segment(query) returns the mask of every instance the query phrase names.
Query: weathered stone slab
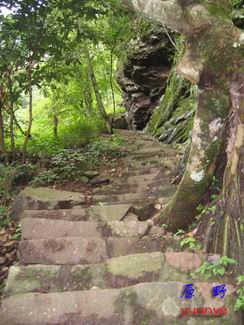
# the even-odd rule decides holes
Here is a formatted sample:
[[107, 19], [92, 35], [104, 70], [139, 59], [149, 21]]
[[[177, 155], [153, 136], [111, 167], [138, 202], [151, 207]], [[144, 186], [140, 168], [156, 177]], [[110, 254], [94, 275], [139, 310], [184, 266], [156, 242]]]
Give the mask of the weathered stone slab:
[[105, 222], [118, 220], [122, 220], [127, 213], [131, 209], [131, 204], [117, 204], [115, 205], [95, 205], [88, 208], [81, 208], [75, 207], [72, 209], [45, 210], [24, 210], [21, 216], [22, 219], [27, 218], [41, 218], [52, 219], [56, 220], [57, 219], [71, 221], [103, 221]]
[[105, 240], [95, 238], [87, 239], [83, 239], [75, 237], [70, 237], [50, 239], [45, 239], [25, 240], [19, 242], [19, 251], [20, 261], [24, 264], [72, 264], [87, 264], [101, 262], [108, 257], [110, 258], [134, 254], [151, 252], [164, 251], [166, 248], [163, 238], [146, 236], [141, 238], [131, 237], [118, 238], [110, 237]]
[[161, 149], [158, 145], [158, 147], [150, 147], [150, 146], [145, 148], [145, 147], [138, 150], [135, 150], [133, 153], [134, 156], [138, 158], [141, 157], [145, 158], [152, 157], [159, 157], [165, 154], [163, 148], [164, 150], [163, 146]]
[[172, 269], [165, 270], [165, 261], [164, 254], [160, 252], [129, 255], [123, 257], [113, 258], [108, 260], [104, 263], [99, 263], [87, 265], [42, 265], [14, 266], [10, 268], [9, 275], [5, 289], [5, 295], [10, 295], [29, 292], [51, 292], [76, 291], [90, 289], [95, 286], [101, 288], [114, 288], [126, 287], [141, 282], [145, 282], [171, 280], [188, 280], [188, 274], [176, 271], [172, 273]]
[[[106, 262], [87, 265], [41, 265], [15, 266], [11, 267], [5, 290], [5, 295], [10, 295], [28, 292], [39, 292], [76, 291], [90, 289], [95, 286], [101, 288], [115, 288], [126, 287], [141, 282], [152, 282], [157, 281], [161, 282], [170, 281], [192, 281], [189, 271], [194, 271], [190, 259], [188, 259], [188, 266], [185, 272], [168, 264], [164, 253], [158, 252], [129, 255], [108, 259]], [[179, 258], [180, 253], [184, 258], [184, 252], [175, 254], [175, 259]]]
[[101, 232], [98, 229], [98, 224], [94, 222], [84, 221], [73, 221], [57, 220], [26, 218], [21, 221], [22, 237], [24, 239], [50, 239], [60, 237], [67, 237], [90, 238], [102, 238]]
[[118, 221], [108, 222], [108, 226], [111, 230], [111, 235], [113, 236], [126, 237], [139, 237], [143, 236], [146, 232], [148, 228], [148, 223], [146, 222], [133, 221], [123, 222]]
[[160, 172], [157, 172], [153, 174], [143, 175], [138, 175], [120, 178], [116, 180], [111, 184], [95, 190], [94, 192], [96, 195], [99, 194], [107, 195], [120, 194], [127, 194], [128, 192], [132, 193], [133, 191], [134, 193], [141, 192], [145, 192], [152, 186], [160, 180], [159, 176]]
[[147, 158], [142, 157], [132, 158], [128, 158], [126, 162], [127, 164], [134, 168], [147, 167], [160, 167], [158, 166], [164, 167], [166, 159], [162, 156], [160, 157], [156, 157], [156, 156], [154, 157], [145, 157]]
[[108, 254], [109, 258], [123, 256], [133, 254], [137, 254], [151, 252], [164, 251], [166, 247], [165, 248], [165, 243], [163, 238], [157, 237], [154, 238], [149, 236], [144, 236], [146, 237], [138, 238], [115, 238], [111, 237], [106, 240], [107, 244]]
[[122, 220], [127, 213], [130, 209], [131, 208], [131, 204], [119, 204], [115, 205], [102, 205], [92, 206], [89, 211], [91, 216], [93, 220], [106, 222], [119, 220], [118, 221]]
[[107, 252], [105, 240], [94, 238], [87, 239], [87, 238], [67, 237], [68, 238], [41, 239], [20, 241], [19, 245], [19, 249], [20, 261], [24, 264], [87, 264], [99, 262], [104, 261], [107, 257]]
[[166, 252], [165, 255], [167, 263], [171, 266], [178, 269], [183, 272], [193, 271], [201, 266], [201, 259], [198, 254], [194, 253], [186, 252]]
[[83, 194], [75, 192], [61, 191], [55, 190], [48, 188], [43, 187], [35, 188], [27, 187], [16, 196], [14, 203], [12, 207], [12, 215], [15, 219], [19, 217], [20, 213], [24, 210], [29, 209], [37, 210], [52, 209], [68, 209], [78, 205], [84, 205], [87, 201], [86, 197]]
[[96, 263], [98, 264], [82, 265], [39, 265], [17, 266], [11, 266], [5, 289], [5, 296], [16, 294], [31, 292], [53, 292], [76, 291], [91, 289], [93, 287], [105, 288], [110, 286], [106, 282], [106, 263]]
[[[1, 322], [5, 325], [15, 325], [19, 324], [32, 325], [32, 324], [39, 325], [47, 324], [52, 325], [76, 324], [97, 325], [117, 325], [134, 324], [139, 325], [145, 323], [150, 325], [175, 324], [185, 325], [198, 324], [204, 325], [241, 324], [241, 315], [237, 314], [233, 312], [235, 300], [234, 297], [234, 289], [231, 285], [227, 285], [226, 299], [219, 298], [213, 302], [210, 298], [204, 297], [198, 288], [205, 284], [197, 284], [194, 298], [191, 300], [180, 299], [185, 283], [181, 282], [176, 282], [160, 283], [154, 282], [152, 283], [141, 283], [127, 288], [117, 289], [97, 289], [79, 292], [65, 292], [42, 294], [30, 293], [17, 295], [3, 300], [0, 315]], [[218, 308], [227, 307], [229, 312], [221, 317], [199, 317], [195, 319], [189, 316], [181, 317], [181, 308], [197, 308], [204, 305], [209, 307]], [[208, 290], [212, 288], [208, 283]]]
[[162, 268], [164, 261], [164, 255], [160, 252], [155, 252], [153, 253], [137, 254], [133, 255], [121, 256], [123, 257], [109, 259], [106, 263], [107, 267], [107, 272], [116, 277], [116, 276], [122, 278], [134, 279], [142, 277], [146, 274], [154, 273], [158, 274]]
[[32, 218], [42, 218], [54, 220], [59, 219], [59, 220], [76, 221], [84, 221], [89, 220], [89, 208], [80, 208], [76, 207], [76, 208], [71, 209], [67, 209], [47, 210], [24, 210], [21, 214], [21, 219]]
[[154, 174], [163, 170], [163, 167], [155, 167], [145, 166], [141, 166], [139, 167], [125, 167], [123, 171], [123, 175], [127, 177], [134, 176], [136, 176], [148, 174]]
[[121, 221], [114, 221], [106, 223], [101, 223], [86, 221], [75, 221], [55, 220], [36, 218], [26, 218], [21, 221], [22, 237], [24, 239], [48, 239], [66, 237], [91, 238], [100, 238], [113, 236], [124, 237], [142, 237], [147, 231], [149, 226], [147, 222], [133, 221], [129, 221], [125, 222]]
[[101, 203], [106, 204], [113, 203], [117, 202], [121, 204], [122, 203], [132, 203], [147, 199], [149, 198], [149, 197], [148, 193], [144, 192], [139, 192], [137, 193], [131, 193], [112, 195], [94, 195], [93, 198], [93, 202], [96, 203]]

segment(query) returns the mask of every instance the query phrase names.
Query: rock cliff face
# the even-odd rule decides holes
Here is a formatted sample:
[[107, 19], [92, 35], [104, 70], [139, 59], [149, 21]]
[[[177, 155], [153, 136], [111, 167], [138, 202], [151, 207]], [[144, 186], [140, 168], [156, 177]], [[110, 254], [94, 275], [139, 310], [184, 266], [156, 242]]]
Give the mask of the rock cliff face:
[[162, 32], [158, 32], [157, 34], [150, 35], [145, 37], [139, 41], [133, 54], [119, 71], [117, 79], [123, 91], [123, 105], [127, 111], [127, 122], [130, 129], [136, 129], [141, 130], [145, 128], [160, 100], [165, 90], [166, 82], [170, 71], [174, 49], [166, 34]]
[[155, 136], [161, 141], [169, 144], [172, 143], [183, 143], [189, 139], [193, 125], [193, 119], [195, 114], [196, 96], [195, 88], [187, 81], [181, 77], [176, 73], [175, 68], [172, 68], [167, 84], [166, 90], [160, 104], [154, 112], [147, 126], [146, 131]]
[[123, 91], [123, 104], [127, 111], [126, 113], [127, 125], [129, 129], [136, 129], [140, 130], [145, 129], [145, 131], [157, 137], [161, 141], [167, 143], [182, 143], [189, 139], [193, 125], [193, 120], [195, 112], [195, 106], [196, 100], [194, 88], [185, 80], [176, 73], [176, 66], [180, 57], [184, 52], [184, 42], [179, 38], [176, 39], [178, 52], [174, 52], [174, 49], [166, 34], [162, 32], [145, 37], [139, 41], [131, 56], [118, 72], [117, 77], [119, 83]]

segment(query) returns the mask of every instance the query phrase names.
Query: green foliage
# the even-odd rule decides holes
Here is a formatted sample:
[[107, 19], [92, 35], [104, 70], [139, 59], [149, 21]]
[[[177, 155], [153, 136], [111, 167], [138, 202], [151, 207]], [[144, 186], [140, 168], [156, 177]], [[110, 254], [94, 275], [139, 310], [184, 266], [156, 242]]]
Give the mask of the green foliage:
[[[13, 150], [14, 141], [18, 150], [22, 150], [24, 141], [28, 139], [28, 152], [40, 156], [54, 153], [64, 148], [79, 148], [94, 140], [105, 128], [104, 122], [99, 120], [97, 100], [89, 74], [83, 46], [85, 41], [90, 52], [92, 64], [96, 77], [101, 97], [107, 112], [114, 112], [118, 102], [121, 102], [121, 93], [114, 77], [118, 57], [124, 53], [124, 46], [130, 38], [132, 27], [130, 15], [126, 14], [117, 0], [107, 2], [95, 0], [81, 1], [76, 0], [66, 1], [44, 1], [30, 0], [27, 5], [22, 1], [2, 1], [1, 8], [12, 9], [7, 16], [0, 12], [0, 70], [1, 74], [0, 83], [0, 89], [6, 89], [1, 100], [1, 110], [3, 106], [3, 124], [0, 128], [8, 129], [10, 124], [9, 104], [14, 112], [14, 121], [12, 130], [4, 133], [4, 141], [3, 146], [7, 145], [7, 151]], [[28, 97], [31, 93], [33, 89], [33, 121], [29, 139], [25, 136], [30, 116], [26, 109], [29, 103]], [[56, 134], [53, 128], [56, 122]]]
[[9, 219], [7, 217], [7, 208], [5, 206], [1, 205], [0, 206], [0, 230], [4, 227], [9, 223]]
[[242, 8], [243, 6], [243, 0], [231, 0], [233, 7], [238, 8]]
[[20, 240], [21, 238], [21, 228], [20, 224], [16, 224], [15, 231], [15, 232], [10, 238], [10, 240]]
[[183, 239], [180, 242], [180, 246], [183, 248], [188, 248], [192, 250], [197, 250], [201, 249], [201, 244], [193, 237], [187, 237]]
[[34, 178], [30, 183], [33, 187], [36, 187], [48, 185], [52, 183], [53, 183], [58, 180], [58, 174], [57, 174], [52, 170], [45, 170], [41, 172], [36, 176]]
[[227, 256], [223, 256], [214, 263], [212, 263], [204, 262], [199, 269], [195, 271], [192, 275], [195, 276], [200, 275], [207, 279], [211, 277], [212, 276], [220, 276], [220, 277], [224, 276], [227, 271], [228, 267], [232, 265], [236, 265], [237, 264], [236, 260], [227, 257]]
[[0, 201], [2, 204], [6, 204], [10, 198], [13, 185], [24, 184], [28, 183], [28, 181], [32, 178], [35, 168], [33, 165], [29, 164], [14, 164], [7, 166], [0, 164]]
[[17, 173], [15, 168], [11, 167], [13, 166], [8, 166], [0, 165], [0, 197], [2, 204], [4, 204], [9, 200], [10, 196], [10, 191], [12, 187], [12, 185]]
[[237, 282], [238, 286], [237, 293], [237, 298], [235, 306], [235, 310], [238, 311], [238, 310], [243, 311], [244, 311], [244, 275], [241, 275], [237, 277]]
[[61, 129], [61, 142], [63, 147], [66, 148], [78, 148], [83, 146], [95, 140], [99, 135], [105, 129], [104, 124], [101, 120], [93, 119], [94, 120], [83, 119], [71, 125], [65, 127], [65, 128]]
[[180, 229], [173, 235], [178, 236], [183, 236], [185, 233], [185, 231], [181, 229]]
[[72, 149], [63, 149], [56, 153], [51, 156], [48, 169], [41, 172], [35, 177], [31, 183], [32, 186], [42, 186], [50, 184], [55, 182], [74, 181], [80, 180], [83, 175], [85, 170], [97, 168], [99, 167], [105, 157], [107, 164], [110, 159], [118, 157], [122, 155], [122, 152], [119, 150], [122, 144], [122, 139], [114, 135], [111, 139], [106, 140], [103, 139], [95, 141], [90, 144], [83, 149], [78, 150]]

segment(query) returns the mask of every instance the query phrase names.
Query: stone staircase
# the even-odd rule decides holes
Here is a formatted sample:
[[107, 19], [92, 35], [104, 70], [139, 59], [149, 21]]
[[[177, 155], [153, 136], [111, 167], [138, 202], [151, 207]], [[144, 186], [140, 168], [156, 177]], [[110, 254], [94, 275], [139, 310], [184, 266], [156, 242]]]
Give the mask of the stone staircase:
[[[43, 325], [47, 324], [58, 325], [106, 325], [133, 324], [137, 325], [206, 324], [231, 324], [234, 320], [238, 325], [240, 318], [233, 311], [235, 289], [231, 284], [227, 284], [226, 299], [213, 298], [211, 294], [213, 283], [198, 281], [195, 285], [195, 294], [192, 300], [181, 298], [184, 285], [193, 282], [190, 273], [200, 266], [205, 257], [191, 252], [181, 252], [176, 236], [165, 235], [164, 229], [155, 227], [149, 228], [146, 221], [171, 197], [175, 190], [175, 186], [170, 181], [180, 156], [176, 150], [161, 144], [143, 133], [121, 132], [125, 139], [127, 154], [121, 162], [123, 169], [121, 177], [112, 179], [110, 184], [95, 189], [92, 197], [86, 197], [79, 193], [60, 191], [44, 188], [31, 189], [27, 188], [17, 196], [13, 209], [13, 215], [21, 219], [22, 237], [18, 247], [19, 263], [11, 267], [5, 289], [5, 293], [0, 312], [0, 323], [4, 325]], [[192, 308], [202, 307], [221, 308], [226, 305], [229, 313], [223, 317], [190, 317], [181, 315], [181, 308]]]

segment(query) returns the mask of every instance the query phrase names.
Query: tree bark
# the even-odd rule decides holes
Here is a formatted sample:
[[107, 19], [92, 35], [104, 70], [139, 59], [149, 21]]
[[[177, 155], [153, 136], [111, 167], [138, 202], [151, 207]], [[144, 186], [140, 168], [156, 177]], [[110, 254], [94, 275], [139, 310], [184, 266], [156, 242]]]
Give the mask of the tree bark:
[[4, 103], [3, 105], [5, 98], [5, 94], [4, 87], [2, 86], [0, 86], [0, 153], [4, 156], [4, 160], [7, 165], [8, 163], [8, 156], [5, 144], [4, 123], [3, 118], [3, 111]]
[[10, 116], [10, 120], [9, 127], [10, 135], [11, 147], [12, 159], [15, 160], [16, 156], [15, 140], [14, 129], [14, 111], [13, 96], [12, 81], [10, 76], [9, 78], [9, 97], [10, 105], [9, 103]]
[[206, 252], [213, 252], [224, 255], [230, 256], [238, 261], [235, 272], [238, 274], [243, 274], [244, 270], [244, 183], [244, 73], [237, 75], [234, 81], [232, 82], [230, 91], [232, 100], [232, 104], [231, 117], [229, 125], [229, 131], [227, 151], [227, 165], [225, 170], [222, 193], [217, 203], [218, 208], [214, 218], [211, 215], [212, 220], [207, 222], [203, 228], [208, 230], [208, 234], [204, 240], [204, 247]]
[[56, 107], [54, 106], [52, 107], [53, 115], [53, 133], [55, 141], [58, 141], [58, 131], [59, 119]]
[[25, 136], [22, 152], [22, 163], [24, 164], [26, 161], [26, 157], [27, 147], [31, 131], [33, 119], [33, 101], [32, 82], [32, 70], [31, 63], [28, 70], [29, 86], [28, 84], [29, 96], [29, 118], [27, 130]]
[[190, 154], [185, 172], [181, 182], [172, 200], [161, 213], [159, 217], [153, 219], [154, 224], [167, 224], [169, 230], [174, 231], [180, 228], [184, 228], [194, 220], [198, 204], [202, 201], [203, 195], [208, 188], [215, 171], [217, 158], [224, 140], [224, 133], [228, 120], [231, 103], [229, 89], [236, 69], [240, 69], [241, 55], [241, 31], [234, 26], [229, 18], [231, 9], [230, 1], [226, 0], [196, 2], [192, 1], [132, 0], [123, 0], [124, 4], [153, 20], [165, 25], [174, 30], [182, 33], [185, 37], [187, 51], [178, 66], [178, 72], [198, 87], [198, 104], [194, 124]]
[[106, 127], [109, 133], [112, 133], [112, 130], [110, 120], [108, 115], [107, 114], [104, 106], [103, 103], [99, 89], [94, 71], [89, 51], [87, 47], [85, 46], [84, 45], [84, 50], [87, 61], [88, 69], [89, 74], [90, 78], [94, 91], [98, 107], [101, 117], [103, 118], [106, 124]]
[[2, 108], [0, 103], [0, 152], [4, 157], [5, 162], [8, 163], [8, 159], [7, 154], [5, 143], [4, 136], [4, 125], [3, 121]]

